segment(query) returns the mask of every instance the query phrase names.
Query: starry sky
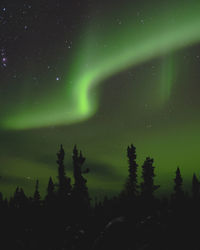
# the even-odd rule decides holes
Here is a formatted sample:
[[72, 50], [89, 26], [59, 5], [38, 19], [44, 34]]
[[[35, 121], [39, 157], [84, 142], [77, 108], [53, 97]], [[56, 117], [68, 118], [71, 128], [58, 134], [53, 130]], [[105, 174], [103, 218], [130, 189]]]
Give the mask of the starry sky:
[[66, 152], [67, 175], [71, 176], [72, 164], [72, 150], [75, 143], [86, 157], [86, 165], [92, 171], [87, 175], [89, 188], [92, 195], [114, 194], [121, 190], [127, 174], [126, 147], [132, 143], [136, 146], [138, 162], [140, 167], [146, 156], [154, 157], [156, 170], [156, 182], [162, 186], [158, 192], [163, 193], [170, 191], [176, 168], [180, 167], [184, 180], [185, 187], [189, 188], [193, 172], [200, 176], [200, 158], [199, 154], [200, 138], [200, 119], [199, 115], [200, 107], [199, 91], [200, 65], [200, 2], [196, 0], [170, 0], [165, 2], [157, 0], [113, 1], [87, 0], [83, 1], [73, 0], [37, 0], [2, 0], [0, 4], [0, 133], [0, 183], [1, 191], [8, 196], [12, 194], [17, 185], [22, 186], [27, 194], [32, 194], [36, 178], [40, 183], [40, 190], [44, 195], [49, 176], [56, 180], [57, 175], [56, 154], [62, 142]]

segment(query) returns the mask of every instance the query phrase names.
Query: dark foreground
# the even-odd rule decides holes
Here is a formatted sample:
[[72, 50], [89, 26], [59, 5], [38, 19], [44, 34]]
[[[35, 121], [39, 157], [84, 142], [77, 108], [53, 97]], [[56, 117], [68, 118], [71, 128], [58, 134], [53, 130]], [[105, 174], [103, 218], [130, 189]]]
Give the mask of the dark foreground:
[[191, 195], [187, 195], [182, 188], [183, 181], [178, 167], [174, 179], [173, 193], [166, 198], [161, 199], [155, 198], [154, 193], [160, 186], [154, 184], [154, 172], [153, 159], [147, 157], [142, 166], [142, 180], [140, 185], [137, 180], [137, 168], [135, 148], [132, 144], [127, 150], [128, 164], [128, 176], [123, 189], [119, 195], [109, 199], [105, 197], [103, 201], [96, 201], [91, 202], [87, 187], [87, 180], [82, 176], [90, 171], [87, 169], [83, 170], [83, 166], [85, 159], [82, 154], [74, 147], [72, 159], [73, 159], [74, 183], [71, 185], [71, 179], [65, 175], [64, 158], [65, 154], [62, 145], [57, 155], [58, 173], [58, 183], [54, 183], [50, 177], [45, 198], [41, 199], [39, 191], [39, 183], [37, 180], [33, 197], [27, 197], [22, 189], [17, 187], [13, 196], [10, 200], [4, 199], [0, 194], [0, 249], [19, 250], [80, 250], [84, 249], [91, 250], [122, 250], [170, 250], [185, 249], [196, 250], [200, 249], [199, 233], [200, 221], [200, 184], [195, 174], [193, 177]]

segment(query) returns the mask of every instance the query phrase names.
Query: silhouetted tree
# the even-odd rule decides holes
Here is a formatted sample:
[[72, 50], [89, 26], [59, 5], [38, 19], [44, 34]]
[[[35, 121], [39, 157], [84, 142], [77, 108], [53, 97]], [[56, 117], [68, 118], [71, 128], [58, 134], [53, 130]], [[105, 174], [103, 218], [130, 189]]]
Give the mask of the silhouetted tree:
[[57, 154], [58, 173], [58, 182], [59, 180], [58, 187], [58, 192], [59, 196], [67, 198], [71, 192], [72, 187], [71, 186], [71, 182], [70, 178], [66, 176], [64, 164], [64, 159], [65, 153], [62, 145], [61, 143], [60, 150]]
[[128, 145], [127, 152], [128, 161], [129, 165], [128, 170], [129, 173], [128, 178], [125, 185], [125, 191], [124, 189], [125, 194], [129, 196], [130, 197], [135, 197], [138, 193], [137, 187], [138, 189], [137, 180], [137, 172], [138, 164], [136, 162], [136, 148], [135, 148], [132, 143], [130, 147]]
[[39, 191], [39, 180], [36, 180], [36, 182], [35, 189], [33, 197], [33, 202], [35, 206], [40, 206], [41, 201], [41, 197]]
[[52, 178], [50, 177], [49, 179], [47, 191], [47, 195], [50, 197], [52, 197], [54, 194], [54, 187], [55, 189], [54, 184]]
[[175, 175], [176, 173], [174, 180], [174, 191], [171, 196], [171, 198], [173, 210], [175, 214], [175, 218], [180, 221], [185, 216], [183, 215], [186, 208], [186, 203], [184, 207], [183, 205], [185, 200], [186, 202], [186, 197], [184, 192], [183, 189], [183, 180], [181, 174], [180, 169], [178, 166]]
[[17, 187], [14, 193], [14, 196], [10, 198], [10, 206], [13, 208], [24, 208], [27, 204], [27, 197], [26, 197], [22, 188]]
[[192, 195], [194, 200], [197, 200], [199, 197], [200, 188], [200, 184], [195, 174], [193, 175], [192, 184]]
[[27, 203], [28, 203], [28, 199], [25, 194], [23, 189], [21, 188], [20, 187], [19, 195], [21, 206], [22, 207], [26, 207]]
[[87, 185], [86, 186], [87, 181], [83, 176], [83, 174], [85, 174], [89, 172], [89, 169], [83, 170], [82, 168], [85, 161], [85, 157], [83, 157], [81, 150], [79, 154], [76, 146], [75, 144], [73, 151], [73, 157], [72, 155], [73, 163], [73, 167], [74, 183], [73, 192], [76, 198], [77, 199], [85, 206], [89, 206], [89, 197]]
[[183, 198], [184, 192], [182, 188], [183, 182], [183, 181], [179, 167], [177, 167], [176, 174], [174, 181], [174, 192], [173, 196], [175, 200], [176, 199], [178, 200]]
[[143, 180], [141, 184], [141, 197], [145, 198], [147, 200], [152, 199], [154, 195], [154, 191], [158, 189], [159, 187], [159, 185], [155, 185], [154, 182], [154, 178], [155, 176], [154, 171], [155, 167], [153, 165], [154, 160], [149, 157], [147, 157], [142, 167], [142, 178]]
[[19, 199], [19, 188], [18, 185], [14, 193], [13, 197], [11, 197], [9, 203], [10, 207], [14, 208], [18, 208], [19, 206], [19, 201], [18, 203]]
[[51, 177], [50, 176], [47, 188], [47, 194], [45, 198], [45, 199], [47, 203], [51, 203], [55, 202], [55, 186]]

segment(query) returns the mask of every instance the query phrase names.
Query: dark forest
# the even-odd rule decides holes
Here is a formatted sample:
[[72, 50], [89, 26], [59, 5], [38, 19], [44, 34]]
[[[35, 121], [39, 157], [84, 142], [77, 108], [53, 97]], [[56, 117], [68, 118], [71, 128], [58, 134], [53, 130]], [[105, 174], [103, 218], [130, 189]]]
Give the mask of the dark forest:
[[17, 187], [13, 195], [9, 200], [0, 195], [1, 235], [1, 244], [3, 249], [50, 250], [79, 250], [83, 249], [94, 250], [122, 249], [126, 250], [175, 249], [199, 249], [198, 230], [197, 230], [200, 220], [200, 183], [195, 174], [193, 174], [191, 195], [188, 195], [183, 189], [183, 181], [179, 166], [174, 176], [174, 182], [173, 193], [164, 198], [158, 198], [153, 194], [160, 186], [154, 183], [154, 173], [153, 158], [147, 157], [142, 166], [142, 181], [138, 184], [138, 167], [136, 155], [136, 148], [131, 144], [127, 149], [127, 157], [128, 161], [127, 168], [128, 175], [122, 191], [116, 196], [109, 198], [105, 196], [103, 200], [96, 198], [93, 200], [90, 198], [85, 175], [91, 171], [83, 165], [86, 159], [80, 151], [74, 146], [72, 158], [73, 162], [73, 182], [66, 174], [66, 169], [64, 163], [65, 151], [61, 144], [57, 157], [58, 174], [56, 183], [55, 184], [50, 176], [46, 195], [43, 200], [40, 195], [39, 186], [39, 180], [36, 181], [34, 193], [32, 197], [27, 197], [22, 188]]

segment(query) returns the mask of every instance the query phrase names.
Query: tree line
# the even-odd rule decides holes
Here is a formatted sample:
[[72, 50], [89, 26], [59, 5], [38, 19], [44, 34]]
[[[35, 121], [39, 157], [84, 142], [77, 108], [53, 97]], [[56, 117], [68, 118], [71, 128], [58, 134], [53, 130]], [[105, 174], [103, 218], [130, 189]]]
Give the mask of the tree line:
[[136, 149], [132, 143], [127, 149], [128, 171], [128, 175], [121, 192], [116, 196], [109, 198], [106, 195], [103, 200], [98, 200], [97, 197], [92, 205], [87, 185], [87, 180], [85, 176], [90, 170], [84, 167], [86, 159], [75, 144], [72, 155], [73, 167], [73, 176], [74, 180], [73, 185], [70, 177], [67, 176], [64, 162], [65, 156], [65, 152], [62, 144], [57, 155], [57, 182], [54, 183], [52, 177], [49, 178], [46, 195], [42, 200], [39, 190], [39, 180], [36, 181], [34, 193], [32, 197], [27, 197], [22, 188], [17, 187], [12, 197], [8, 201], [0, 192], [0, 221], [1, 239], [0, 243], [4, 249], [37, 250], [35, 249], [60, 250], [77, 250], [81, 249], [96, 250], [119, 249], [130, 250], [149, 249], [198, 249], [198, 231], [194, 228], [200, 224], [200, 183], [196, 175], [193, 175], [192, 184], [192, 190], [190, 197], [183, 189], [183, 181], [179, 166], [175, 173], [173, 192], [169, 197], [159, 198], [154, 195], [155, 191], [161, 186], [154, 183], [155, 173], [154, 160], [147, 156], [142, 166], [142, 181], [138, 183], [138, 169]]

